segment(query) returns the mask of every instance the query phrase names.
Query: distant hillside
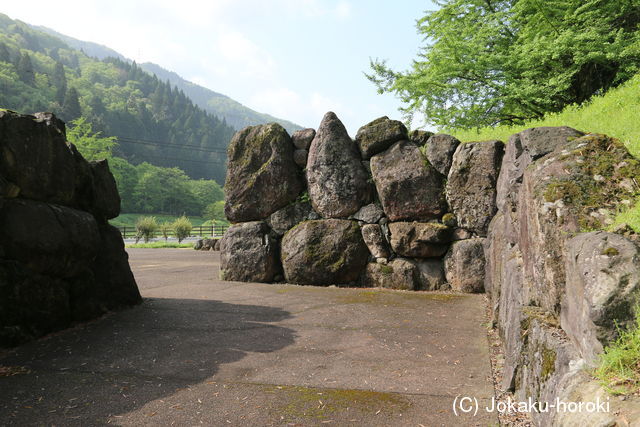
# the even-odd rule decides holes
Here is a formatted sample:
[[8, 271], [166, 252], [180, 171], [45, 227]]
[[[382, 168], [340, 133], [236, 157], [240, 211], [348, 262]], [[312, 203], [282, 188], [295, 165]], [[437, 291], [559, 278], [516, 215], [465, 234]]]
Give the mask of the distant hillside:
[[77, 50], [83, 51], [87, 55], [102, 60], [111, 57], [117, 58], [126, 62], [132, 62], [116, 51], [105, 46], [91, 42], [83, 41], [67, 36], [49, 28], [42, 26], [29, 25], [34, 29], [48, 34], [58, 38], [65, 42], [69, 46]]
[[[68, 123], [82, 116], [106, 136], [116, 136], [119, 145], [115, 154], [135, 164], [146, 162], [165, 167], [179, 167], [192, 178], [207, 178], [223, 182], [225, 174], [226, 148], [235, 130], [223, 120], [197, 106], [179, 89], [139, 68], [136, 64], [115, 57], [99, 60], [71, 47], [58, 37], [38, 30], [24, 23], [0, 14], [0, 107], [24, 113], [50, 110]], [[84, 45], [89, 50], [96, 46]]]
[[[267, 114], [257, 112], [226, 96], [186, 80], [176, 73], [165, 69], [155, 63], [143, 63], [138, 66], [149, 73], [154, 74], [162, 81], [168, 81], [173, 85], [184, 92], [195, 104], [206, 111], [226, 120], [227, 124], [238, 130], [248, 126], [272, 122], [276, 122], [280, 124], [290, 133], [300, 129], [300, 126], [289, 121], [277, 118]], [[81, 50], [87, 55], [102, 60], [110, 57], [114, 57], [126, 62], [133, 62], [116, 51], [96, 43], [78, 40], [42, 26], [32, 26], [33, 28], [59, 38], [74, 49]]]
[[156, 75], [159, 79], [168, 81], [184, 92], [195, 104], [209, 112], [220, 117], [224, 117], [228, 124], [237, 129], [241, 129], [245, 127], [264, 123], [275, 122], [281, 124], [290, 134], [297, 130], [302, 129], [302, 127], [287, 120], [279, 119], [267, 114], [257, 112], [226, 96], [186, 80], [176, 73], [167, 70], [156, 64], [150, 63], [143, 63], [138, 66], [148, 72]]

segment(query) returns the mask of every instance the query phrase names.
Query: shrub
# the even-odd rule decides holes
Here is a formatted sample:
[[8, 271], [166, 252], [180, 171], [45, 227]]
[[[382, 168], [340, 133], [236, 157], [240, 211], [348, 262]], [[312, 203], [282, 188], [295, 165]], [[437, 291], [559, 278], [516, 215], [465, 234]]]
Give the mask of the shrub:
[[183, 239], [190, 235], [192, 229], [192, 225], [190, 221], [184, 216], [182, 216], [174, 221], [172, 225], [176, 236], [178, 239], [179, 243], [181, 243]]
[[161, 233], [166, 242], [172, 230], [172, 224], [168, 222], [163, 222], [159, 227]]
[[151, 238], [155, 237], [155, 233], [158, 228], [158, 224], [155, 217], [142, 217], [137, 221], [136, 226], [137, 233], [136, 236], [136, 243], [141, 239], [139, 238], [144, 238], [146, 244]]

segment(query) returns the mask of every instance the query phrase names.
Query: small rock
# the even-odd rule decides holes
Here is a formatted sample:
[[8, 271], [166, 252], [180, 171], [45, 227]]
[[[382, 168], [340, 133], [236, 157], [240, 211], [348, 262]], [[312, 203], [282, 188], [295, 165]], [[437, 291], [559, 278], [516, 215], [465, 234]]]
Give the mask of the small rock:
[[403, 123], [399, 121], [389, 119], [385, 116], [377, 119], [363, 126], [358, 130], [355, 140], [360, 150], [363, 159], [368, 159], [377, 154], [387, 149], [394, 143], [398, 141], [407, 139], [407, 130]]
[[297, 149], [304, 150], [309, 150], [312, 141], [316, 134], [315, 130], [311, 128], [306, 128], [308, 129], [304, 129], [296, 131], [292, 134], [291, 139], [294, 145]]

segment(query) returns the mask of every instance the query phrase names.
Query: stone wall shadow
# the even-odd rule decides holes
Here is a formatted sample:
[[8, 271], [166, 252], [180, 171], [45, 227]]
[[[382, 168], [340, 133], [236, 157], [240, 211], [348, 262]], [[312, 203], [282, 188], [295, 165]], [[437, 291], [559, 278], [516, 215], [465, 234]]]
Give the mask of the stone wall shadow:
[[105, 424], [110, 416], [128, 413], [154, 400], [172, 395], [179, 389], [208, 380], [217, 373], [220, 365], [240, 360], [249, 352], [273, 352], [293, 344], [296, 337], [293, 330], [271, 324], [291, 317], [289, 312], [277, 308], [254, 305], [239, 305], [207, 300], [171, 299], [155, 299], [146, 299], [142, 306], [111, 314], [101, 319], [44, 338], [17, 348], [0, 357], [0, 366], [25, 366], [31, 373], [11, 376], [0, 376], [0, 418], [3, 424], [79, 424], [88, 425]]

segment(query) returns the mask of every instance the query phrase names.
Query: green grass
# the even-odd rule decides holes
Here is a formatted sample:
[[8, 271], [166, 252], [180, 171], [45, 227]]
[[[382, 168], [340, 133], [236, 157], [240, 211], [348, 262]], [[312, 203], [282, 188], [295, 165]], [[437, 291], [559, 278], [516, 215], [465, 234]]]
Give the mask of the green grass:
[[[506, 142], [510, 135], [531, 127], [550, 126], [569, 126], [587, 133], [602, 133], [620, 140], [634, 157], [640, 158], [640, 121], [637, 116], [640, 109], [640, 73], [626, 83], [602, 96], [595, 96], [590, 101], [579, 106], [575, 105], [570, 106], [561, 112], [547, 115], [544, 119], [531, 121], [522, 125], [489, 127], [472, 130], [459, 130], [451, 129], [444, 131], [455, 136], [463, 142], [497, 139]], [[637, 199], [632, 207], [622, 209], [615, 219], [612, 228], [624, 223], [630, 226], [635, 232], [640, 232], [640, 199]]]
[[172, 242], [158, 241], [156, 242], [144, 243], [132, 244], [128, 244], [124, 247], [129, 248], [151, 248], [155, 249], [162, 248], [193, 248], [193, 243], [182, 243]]
[[620, 331], [620, 334], [617, 340], [605, 348], [604, 352], [600, 357], [600, 364], [594, 371], [594, 375], [600, 382], [603, 387], [609, 392], [616, 395], [621, 394], [637, 393], [640, 389], [640, 306], [636, 305], [635, 310], [635, 323], [631, 325], [628, 329]]
[[489, 127], [472, 130], [459, 130], [451, 129], [445, 130], [464, 142], [472, 141], [496, 139], [506, 142], [510, 135], [531, 127], [548, 126], [569, 126], [584, 132], [601, 133], [617, 138], [623, 142], [635, 157], [640, 157], [640, 121], [637, 113], [640, 109], [640, 73], [618, 88], [611, 90], [603, 96], [595, 96], [590, 101], [579, 106], [574, 105], [568, 107], [560, 113], [550, 114], [543, 119], [530, 121], [522, 125]]

